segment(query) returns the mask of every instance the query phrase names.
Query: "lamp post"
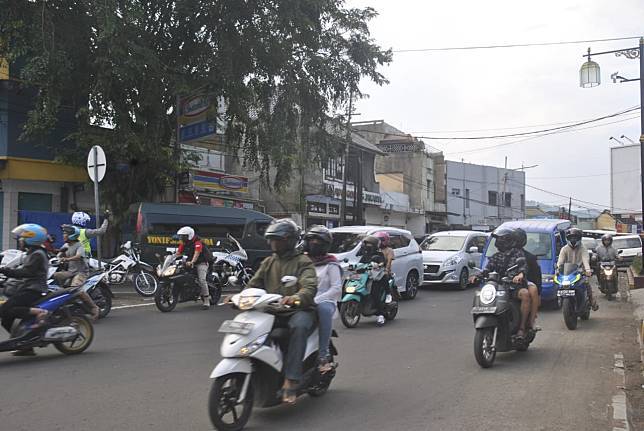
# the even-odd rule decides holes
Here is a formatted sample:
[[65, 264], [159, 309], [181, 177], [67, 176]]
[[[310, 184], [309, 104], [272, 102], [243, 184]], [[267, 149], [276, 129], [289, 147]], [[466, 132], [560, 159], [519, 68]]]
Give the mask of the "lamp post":
[[[629, 59], [635, 59], [639, 58], [640, 72], [639, 78], [629, 79], [619, 76], [615, 76], [614, 80], [618, 79], [622, 82], [640, 81], [640, 139], [640, 180], [642, 212], [642, 223], [644, 226], [644, 37], [640, 37], [639, 43], [638, 47], [595, 53], [593, 55], [615, 54], [615, 56], [623, 56]], [[580, 69], [580, 86], [583, 88], [588, 88], [600, 85], [600, 69], [598, 64], [591, 60], [591, 51], [589, 47], [588, 53], [584, 55], [587, 59]], [[642, 256], [644, 256], [644, 242], [642, 248]]]

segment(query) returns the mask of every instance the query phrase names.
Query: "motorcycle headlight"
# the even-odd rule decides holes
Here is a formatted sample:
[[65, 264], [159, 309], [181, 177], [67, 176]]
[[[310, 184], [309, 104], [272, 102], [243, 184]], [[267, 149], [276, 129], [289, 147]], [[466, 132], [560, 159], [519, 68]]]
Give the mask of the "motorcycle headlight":
[[241, 310], [245, 310], [252, 309], [254, 306], [259, 297], [260, 296], [241, 296], [239, 300], [238, 308]]
[[607, 269], [609, 270], [604, 270], [604, 274], [607, 276], [612, 276], [614, 271], [614, 269]]
[[354, 285], [351, 286], [347, 286], [345, 290], [346, 293], [354, 293], [356, 290], [356, 286], [352, 286]]
[[177, 267], [176, 266], [172, 266], [168, 268], [163, 272], [162, 276], [167, 277], [173, 276], [176, 272]]
[[564, 280], [560, 283], [563, 286], [569, 286], [571, 285], [571, 281], [568, 279]]
[[458, 265], [461, 262], [462, 258], [460, 255], [456, 255], [446, 260], [443, 266], [445, 267], [449, 267]]
[[245, 346], [240, 349], [239, 354], [242, 356], [247, 356], [253, 353], [259, 349], [265, 342], [268, 336], [268, 334], [264, 334]]
[[496, 289], [494, 286], [490, 285], [485, 285], [482, 289], [480, 293], [480, 299], [481, 303], [486, 305], [491, 303], [495, 300], [496, 296]]

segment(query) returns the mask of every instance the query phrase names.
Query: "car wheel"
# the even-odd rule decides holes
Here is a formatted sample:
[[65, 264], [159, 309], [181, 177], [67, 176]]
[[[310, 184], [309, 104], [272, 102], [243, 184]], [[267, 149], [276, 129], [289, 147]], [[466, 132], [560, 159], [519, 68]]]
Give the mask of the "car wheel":
[[415, 270], [411, 270], [407, 277], [405, 291], [403, 294], [404, 298], [411, 300], [415, 298], [417, 294], [419, 285], [419, 275]]
[[461, 290], [465, 290], [468, 286], [469, 282], [469, 272], [467, 268], [463, 268], [460, 273], [459, 276], [459, 287]]

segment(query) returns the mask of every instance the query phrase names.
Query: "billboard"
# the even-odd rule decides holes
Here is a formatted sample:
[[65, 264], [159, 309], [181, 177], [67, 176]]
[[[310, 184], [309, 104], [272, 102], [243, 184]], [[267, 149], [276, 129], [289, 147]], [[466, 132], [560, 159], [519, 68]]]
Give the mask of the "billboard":
[[193, 181], [192, 183], [194, 188], [212, 191], [223, 191], [243, 193], [248, 193], [249, 182], [247, 177], [231, 175], [220, 173], [204, 171], [193, 171]]
[[610, 170], [611, 174], [611, 213], [616, 214], [641, 213], [641, 188], [640, 145], [628, 145], [612, 147], [610, 161], [611, 166]]
[[180, 143], [185, 143], [197, 140], [207, 140], [215, 137], [217, 132], [217, 122], [218, 118], [219, 104], [217, 100], [214, 96], [202, 93], [192, 94], [193, 95], [179, 97], [178, 102], [178, 138]]

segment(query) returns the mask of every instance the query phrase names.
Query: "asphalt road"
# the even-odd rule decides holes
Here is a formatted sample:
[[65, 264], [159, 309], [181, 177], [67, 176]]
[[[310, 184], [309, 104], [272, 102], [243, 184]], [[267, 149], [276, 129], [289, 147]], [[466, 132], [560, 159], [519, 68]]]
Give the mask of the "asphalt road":
[[[355, 330], [339, 329], [340, 368], [329, 392], [322, 399], [300, 398], [296, 406], [255, 409], [247, 430], [489, 430], [601, 430], [612, 429], [611, 399], [621, 381], [613, 370], [614, 353], [635, 354], [629, 324], [630, 303], [600, 300], [601, 309], [575, 331], [566, 330], [560, 311], [542, 311], [538, 322], [543, 328], [528, 352], [499, 354], [493, 369], [480, 369], [473, 358], [473, 331], [470, 312], [473, 289], [464, 292], [441, 289], [422, 289], [416, 300], [403, 302], [395, 322], [378, 329], [372, 319], [365, 319]], [[227, 307], [205, 312], [192, 304], [180, 304], [173, 313], [163, 314], [151, 306], [114, 310], [110, 316], [96, 325], [96, 338], [88, 351], [78, 357], [66, 357], [52, 348], [40, 349], [36, 358], [16, 358], [3, 353], [0, 357], [0, 429], [8, 430], [212, 430], [207, 413], [207, 396], [210, 386], [209, 373], [218, 361], [221, 337], [216, 331], [221, 321], [234, 315]]]

